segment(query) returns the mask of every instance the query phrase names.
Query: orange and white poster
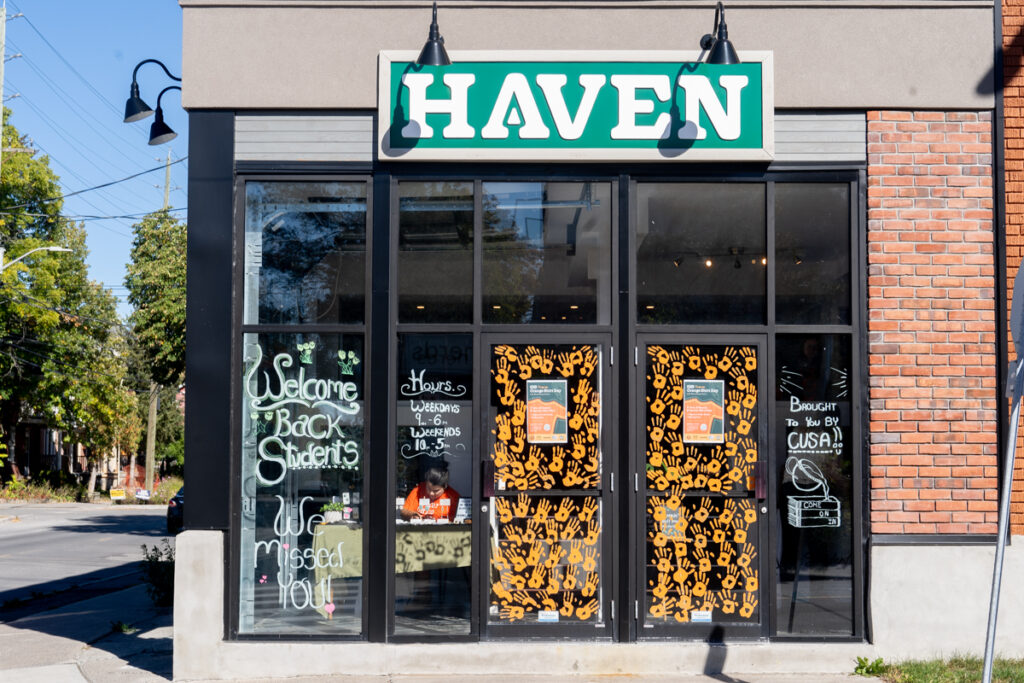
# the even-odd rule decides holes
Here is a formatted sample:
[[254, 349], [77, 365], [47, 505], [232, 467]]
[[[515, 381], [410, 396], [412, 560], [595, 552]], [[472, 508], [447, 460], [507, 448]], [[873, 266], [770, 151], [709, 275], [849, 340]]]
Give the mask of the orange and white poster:
[[684, 380], [683, 393], [684, 414], [683, 419], [683, 443], [724, 443], [724, 382], [720, 380]]
[[561, 443], [568, 443], [567, 398], [567, 384], [565, 380], [528, 380], [526, 384], [527, 442], [532, 444]]

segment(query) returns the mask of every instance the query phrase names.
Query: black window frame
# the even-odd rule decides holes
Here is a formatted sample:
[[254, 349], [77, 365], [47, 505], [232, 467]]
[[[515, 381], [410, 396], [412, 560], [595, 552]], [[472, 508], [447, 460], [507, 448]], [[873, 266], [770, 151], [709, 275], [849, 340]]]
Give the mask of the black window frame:
[[[610, 439], [604, 466], [615, 472], [619, 483], [606, 499], [618, 510], [608, 528], [611, 557], [623, 569], [607, 586], [617, 604], [608, 617], [613, 642], [633, 642], [639, 638], [633, 603], [642, 597], [636, 574], [637, 557], [643, 554], [643, 538], [636, 532], [638, 495], [629, 481], [637, 471], [636, 368], [629, 360], [640, 336], [672, 334], [705, 335], [753, 334], [767, 336], [768, 390], [774, 392], [775, 334], [849, 334], [851, 339], [851, 382], [858, 394], [852, 398], [854, 459], [854, 634], [848, 638], [776, 635], [774, 578], [765, 592], [769, 622], [768, 638], [774, 641], [861, 642], [867, 638], [867, 552], [870, 542], [867, 472], [868, 449], [866, 175], [863, 164], [801, 167], [736, 164], [665, 165], [661, 164], [433, 164], [382, 162], [371, 164], [248, 163], [233, 167], [232, 274], [230, 340], [229, 469], [231, 477], [225, 555], [225, 629], [229, 640], [284, 640], [341, 642], [486, 641], [477, 622], [467, 637], [422, 637], [390, 636], [393, 616], [394, 500], [394, 362], [399, 332], [464, 332], [473, 334], [474, 366], [481, 372], [484, 335], [525, 333], [586, 338], [607, 335], [615, 364], [608, 370], [614, 404], [608, 406], [610, 418], [622, 425]], [[248, 332], [296, 331], [363, 334], [367, 358], [365, 396], [367, 409], [364, 448], [380, 442], [387, 443], [387, 463], [364, 461], [365, 497], [376, 502], [365, 506], [363, 635], [356, 637], [304, 635], [242, 634], [238, 632], [240, 548], [241, 370], [242, 336]], [[639, 325], [636, 321], [636, 289], [633, 262], [635, 182], [757, 182], [766, 184], [767, 253], [774, 256], [774, 182], [850, 183], [851, 320], [849, 325], [777, 325], [774, 321], [775, 293], [773, 268], [768, 268], [766, 288], [766, 322], [762, 325]], [[482, 324], [479, 220], [480, 184], [491, 181], [612, 182], [614, 200], [611, 255], [612, 283], [611, 314], [610, 324], [528, 323], [492, 325]], [[368, 182], [368, 219], [364, 323], [360, 325], [243, 325], [244, 184], [251, 180], [311, 182], [358, 180]], [[391, 312], [397, 310], [396, 274], [398, 181], [473, 180], [475, 210], [473, 322], [453, 324], [399, 323]], [[487, 601], [481, 566], [475, 561], [473, 569], [478, 601]], [[481, 546], [482, 526], [474, 521], [474, 554]], [[777, 485], [773, 468], [768, 468], [768, 491], [774, 497]], [[474, 476], [473, 501], [480, 501], [481, 477]], [[477, 424], [475, 438], [483, 449], [485, 424]], [[776, 532], [772, 530], [766, 554], [776, 546]], [[766, 425], [775, 425], [774, 407], [769, 408]], [[540, 637], [544, 635], [523, 633], [515, 637]]]

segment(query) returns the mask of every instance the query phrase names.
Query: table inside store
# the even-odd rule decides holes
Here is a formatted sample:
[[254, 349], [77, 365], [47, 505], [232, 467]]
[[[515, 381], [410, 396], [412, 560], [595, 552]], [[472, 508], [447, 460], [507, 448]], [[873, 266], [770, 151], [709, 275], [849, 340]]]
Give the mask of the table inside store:
[[[471, 566], [471, 526], [467, 524], [415, 524], [398, 522], [396, 528], [395, 551], [395, 573], [405, 573], [425, 570]], [[313, 541], [314, 556], [323, 549], [329, 552], [335, 551], [340, 543], [344, 553], [344, 562], [338, 567], [328, 567], [318, 568], [316, 574], [317, 581], [328, 576], [335, 578], [349, 578], [362, 576], [362, 527], [348, 524], [323, 524], [316, 528]]]

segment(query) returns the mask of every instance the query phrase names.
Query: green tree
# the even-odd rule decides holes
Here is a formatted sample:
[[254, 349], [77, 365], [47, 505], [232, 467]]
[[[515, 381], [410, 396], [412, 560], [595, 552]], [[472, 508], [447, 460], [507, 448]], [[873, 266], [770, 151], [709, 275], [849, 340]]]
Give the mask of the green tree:
[[[58, 179], [49, 166], [49, 158], [32, 154], [22, 136], [7, 121], [9, 113], [5, 109], [2, 147], [21, 151], [5, 154], [0, 179], [0, 247], [4, 247], [6, 267], [0, 272], [0, 420], [10, 453], [14, 453], [14, 427], [22, 417], [33, 415], [66, 432], [88, 448], [95, 477], [94, 460], [116, 445], [134, 443], [132, 393], [125, 381], [124, 334], [116, 317], [116, 302], [110, 292], [88, 279], [84, 227], [63, 218]], [[15, 264], [13, 260], [37, 247], [60, 245], [71, 253], [38, 252]]]
[[[134, 236], [126, 283], [129, 293], [129, 301], [135, 308], [130, 318], [141, 359], [150, 381], [150, 395], [144, 401], [147, 422], [151, 422], [149, 410], [153, 392], [159, 397], [161, 386], [172, 390], [171, 400], [161, 396], [163, 406], [177, 406], [176, 389], [183, 379], [185, 359], [185, 312], [186, 226], [165, 209], [149, 214], [133, 227]], [[163, 420], [158, 413], [153, 437], [146, 435], [147, 447], [147, 485], [152, 473], [150, 460], [162, 455], [166, 448], [181, 441], [181, 461], [175, 453], [171, 453], [179, 467], [183, 464], [183, 433], [170, 435], [159, 427], [169, 416], [164, 411]]]
[[[44, 337], [60, 324], [60, 316], [54, 309], [60, 302], [58, 287], [62, 259], [69, 255], [38, 252], [26, 260], [11, 265], [0, 272], [0, 422], [9, 455], [14, 453], [14, 427], [31, 406], [30, 397], [36, 393], [41, 361], [49, 352]], [[5, 248], [4, 263], [11, 263], [21, 255], [37, 247], [64, 243], [65, 222], [60, 215], [63, 202], [51, 200], [61, 194], [58, 179], [49, 167], [48, 157], [35, 157], [28, 148], [27, 142], [8, 121], [10, 111], [4, 108], [1, 146], [6, 150], [0, 175], [0, 247]], [[13, 474], [19, 474], [12, 457], [9, 461]]]
[[185, 359], [185, 281], [186, 259], [186, 225], [162, 209], [148, 215], [133, 227], [134, 236], [126, 283], [129, 293], [129, 301], [135, 309], [130, 318], [134, 333], [150, 371], [151, 379], [161, 386], [178, 386], [183, 379]]

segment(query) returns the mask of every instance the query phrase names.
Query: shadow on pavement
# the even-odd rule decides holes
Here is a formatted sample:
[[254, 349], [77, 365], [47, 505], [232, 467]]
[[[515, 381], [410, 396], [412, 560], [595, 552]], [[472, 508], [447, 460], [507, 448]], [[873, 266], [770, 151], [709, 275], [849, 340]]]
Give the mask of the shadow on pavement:
[[113, 588], [114, 582], [94, 584], [97, 595], [88, 595], [89, 588], [66, 591], [76, 596], [75, 600], [58, 607], [38, 609], [41, 605], [33, 599], [31, 613], [0, 624], [0, 630], [4, 630], [5, 651], [0, 658], [0, 680], [5, 669], [29, 668], [56, 664], [75, 663], [90, 681], [105, 681], [128, 668], [137, 670], [131, 681], [167, 680], [171, 677], [173, 641], [172, 636], [173, 608], [155, 607], [141, 581], [141, 574], [122, 574], [120, 578], [129, 578], [130, 587]]
[[71, 603], [78, 602], [137, 585], [142, 581], [141, 560], [82, 574], [0, 592], [0, 623], [8, 623], [27, 616], [55, 609]]
[[62, 532], [83, 533], [114, 533], [156, 539], [169, 537], [162, 523], [155, 525], [153, 516], [139, 515], [119, 515], [107, 513], [98, 513], [98, 514], [80, 517], [77, 523], [59, 527]]

